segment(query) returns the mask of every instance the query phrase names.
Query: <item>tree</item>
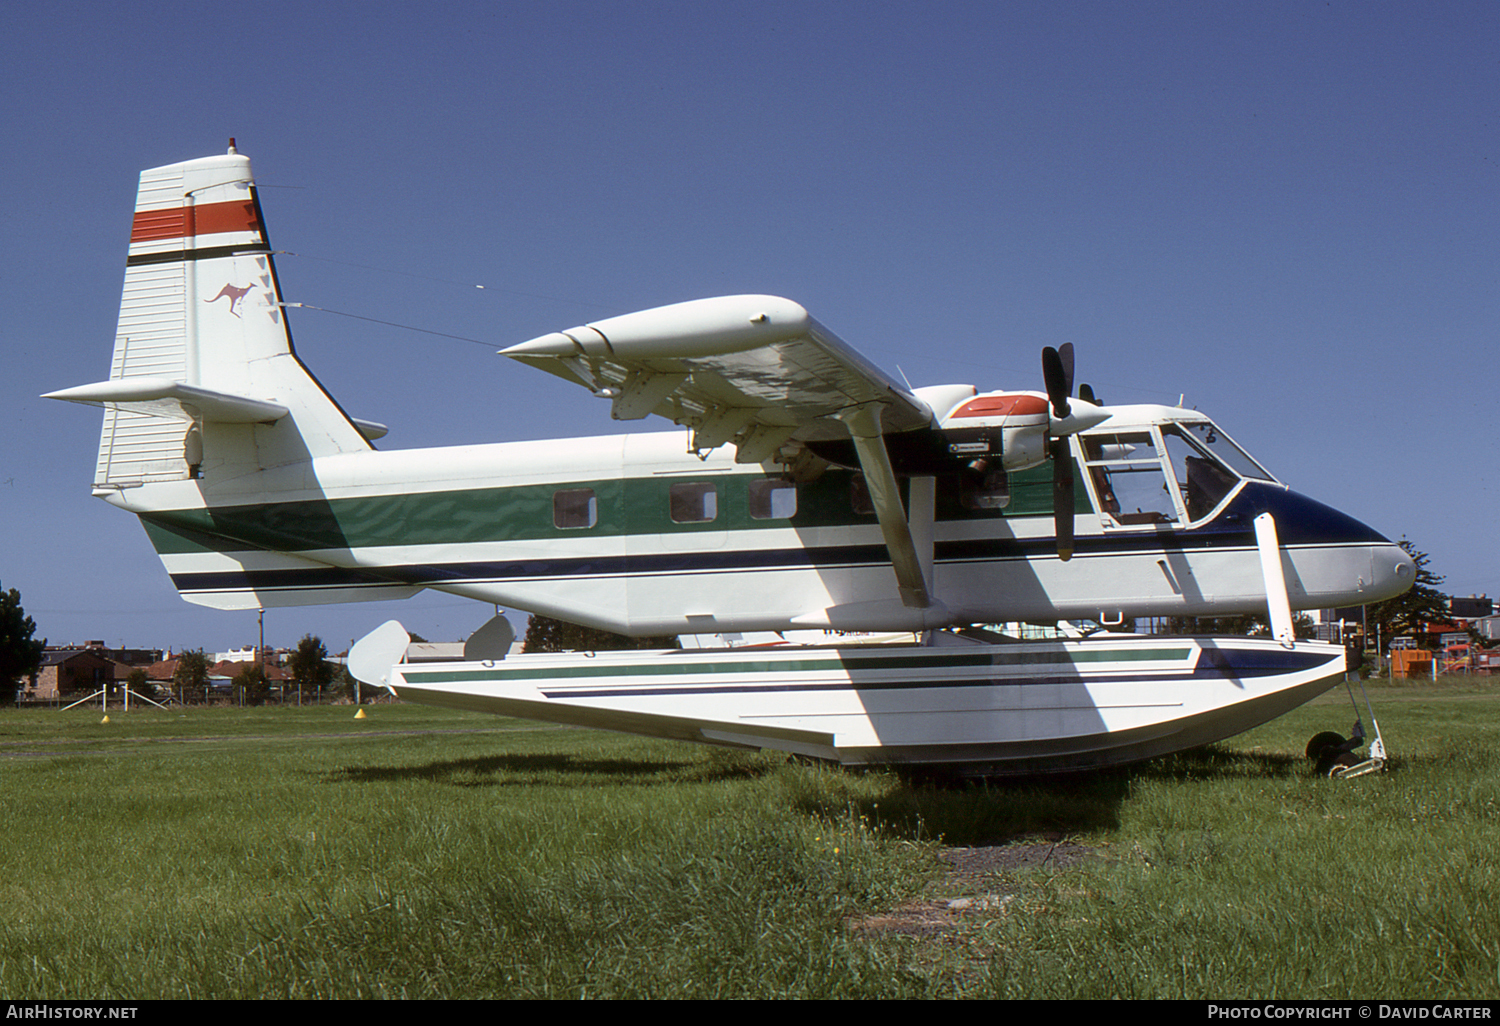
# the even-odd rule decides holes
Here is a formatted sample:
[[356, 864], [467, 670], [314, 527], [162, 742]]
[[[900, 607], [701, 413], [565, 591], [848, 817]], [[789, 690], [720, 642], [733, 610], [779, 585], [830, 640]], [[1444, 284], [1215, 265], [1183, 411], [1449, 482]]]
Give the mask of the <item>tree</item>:
[[18, 590], [13, 588], [6, 592], [0, 591], [0, 701], [14, 702], [16, 694], [24, 679], [35, 674], [39, 668], [46, 641], [31, 640], [36, 626], [32, 618], [24, 614]]
[[250, 662], [232, 679], [232, 685], [241, 696], [243, 705], [258, 706], [264, 704], [269, 696], [270, 688], [264, 671], [260, 665]]
[[1404, 537], [1397, 543], [1412, 559], [1416, 567], [1415, 582], [1412, 588], [1397, 597], [1366, 607], [1366, 623], [1369, 636], [1376, 638], [1383, 651], [1388, 648], [1393, 637], [1423, 632], [1425, 621], [1447, 621], [1450, 617], [1447, 596], [1437, 590], [1446, 578], [1428, 571], [1429, 556], [1419, 551]]
[[336, 674], [335, 691], [341, 698], [357, 702], [361, 696], [360, 684], [348, 671], [347, 667], [340, 667]]
[[125, 687], [138, 696], [145, 698], [150, 698], [153, 691], [146, 672], [143, 668], [137, 667], [130, 672], [125, 681]]
[[335, 679], [335, 667], [327, 661], [327, 651], [320, 639], [308, 633], [299, 643], [297, 650], [288, 660], [288, 668], [297, 687], [299, 705], [305, 689], [310, 690], [314, 697], [320, 696], [323, 690]]
[[522, 649], [523, 653], [679, 648], [680, 644], [675, 636], [654, 636], [635, 638], [599, 629], [586, 627], [535, 613], [529, 619]]
[[202, 649], [182, 652], [173, 676], [173, 682], [178, 691], [179, 701], [186, 702], [190, 698], [195, 701], [206, 701], [209, 687], [209, 665]]

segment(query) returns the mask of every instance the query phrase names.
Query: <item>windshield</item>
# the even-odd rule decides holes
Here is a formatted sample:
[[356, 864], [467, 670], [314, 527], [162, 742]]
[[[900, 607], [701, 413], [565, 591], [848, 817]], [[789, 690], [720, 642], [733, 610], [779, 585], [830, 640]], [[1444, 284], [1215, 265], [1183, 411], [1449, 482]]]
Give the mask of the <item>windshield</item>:
[[1193, 522], [1208, 516], [1238, 483], [1239, 476], [1194, 442], [1200, 433], [1193, 432], [1191, 437], [1180, 429], [1182, 425], [1169, 425], [1162, 428], [1162, 434], [1168, 457], [1168, 464], [1181, 489], [1188, 519]]
[[1089, 480], [1106, 526], [1151, 526], [1195, 522], [1210, 517], [1244, 479], [1274, 481], [1259, 465], [1209, 422], [1176, 422], [1153, 428], [1086, 434], [1080, 439]]
[[1205, 450], [1240, 476], [1256, 480], [1275, 481], [1272, 477], [1212, 423], [1200, 422], [1172, 424], [1171, 429], [1180, 429], [1189, 434]]

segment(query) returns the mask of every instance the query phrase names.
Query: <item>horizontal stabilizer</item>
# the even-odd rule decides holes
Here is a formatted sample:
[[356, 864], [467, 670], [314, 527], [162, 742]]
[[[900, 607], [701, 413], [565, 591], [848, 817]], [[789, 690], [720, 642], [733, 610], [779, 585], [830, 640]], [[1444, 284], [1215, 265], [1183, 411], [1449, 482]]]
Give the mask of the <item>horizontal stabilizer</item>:
[[199, 419], [222, 423], [272, 423], [286, 416], [289, 411], [286, 405], [208, 389], [161, 377], [133, 377], [94, 383], [48, 393], [42, 397], [100, 406], [113, 405], [126, 407], [134, 412], [185, 420]]
[[350, 647], [346, 662], [349, 673], [357, 679], [365, 683], [390, 689], [391, 668], [404, 659], [411, 638], [399, 621], [389, 620]]
[[369, 441], [374, 441], [385, 436], [389, 430], [387, 425], [381, 423], [350, 417], [352, 422], [363, 437]]

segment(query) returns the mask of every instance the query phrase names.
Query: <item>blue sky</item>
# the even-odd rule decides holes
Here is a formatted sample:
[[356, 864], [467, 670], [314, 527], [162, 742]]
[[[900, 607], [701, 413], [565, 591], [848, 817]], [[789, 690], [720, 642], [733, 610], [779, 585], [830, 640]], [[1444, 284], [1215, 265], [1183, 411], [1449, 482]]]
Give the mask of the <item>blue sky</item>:
[[[39, 393], [106, 377], [138, 171], [223, 150], [232, 135], [255, 166], [288, 300], [479, 340], [484, 346], [304, 309], [291, 315], [299, 353], [352, 414], [389, 423], [392, 448], [616, 432], [605, 402], [494, 354], [494, 349], [599, 317], [710, 295], [760, 291], [791, 297], [876, 362], [921, 384], [968, 381], [983, 389], [1040, 387], [1039, 348], [1073, 341], [1080, 373], [1107, 402], [1185, 402], [1208, 412], [1285, 482], [1427, 552], [1452, 593], [1500, 592], [1493, 519], [1499, 463], [1495, 431], [1500, 89], [1500, 6], [1490, 3], [648, 2], [70, 5], [13, 0], [0, 13], [4, 338], [0, 443], [0, 574], [53, 642], [102, 638], [112, 645], [225, 648], [254, 640], [255, 614], [209, 611], [178, 600], [136, 521], [88, 496], [99, 417]], [[461, 638], [488, 618], [488, 607], [434, 594], [407, 602], [267, 611], [267, 641], [289, 645], [310, 630], [338, 649], [392, 615], [433, 640]]]

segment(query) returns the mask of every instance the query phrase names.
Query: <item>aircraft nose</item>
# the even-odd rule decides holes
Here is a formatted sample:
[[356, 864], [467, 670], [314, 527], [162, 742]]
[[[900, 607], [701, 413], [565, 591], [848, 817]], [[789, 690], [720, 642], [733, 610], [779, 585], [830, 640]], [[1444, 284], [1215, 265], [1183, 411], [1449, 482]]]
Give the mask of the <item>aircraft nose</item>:
[[1372, 553], [1372, 566], [1371, 597], [1366, 601], [1380, 601], [1400, 595], [1415, 584], [1416, 566], [1411, 556], [1397, 544], [1389, 544], [1376, 548]]

